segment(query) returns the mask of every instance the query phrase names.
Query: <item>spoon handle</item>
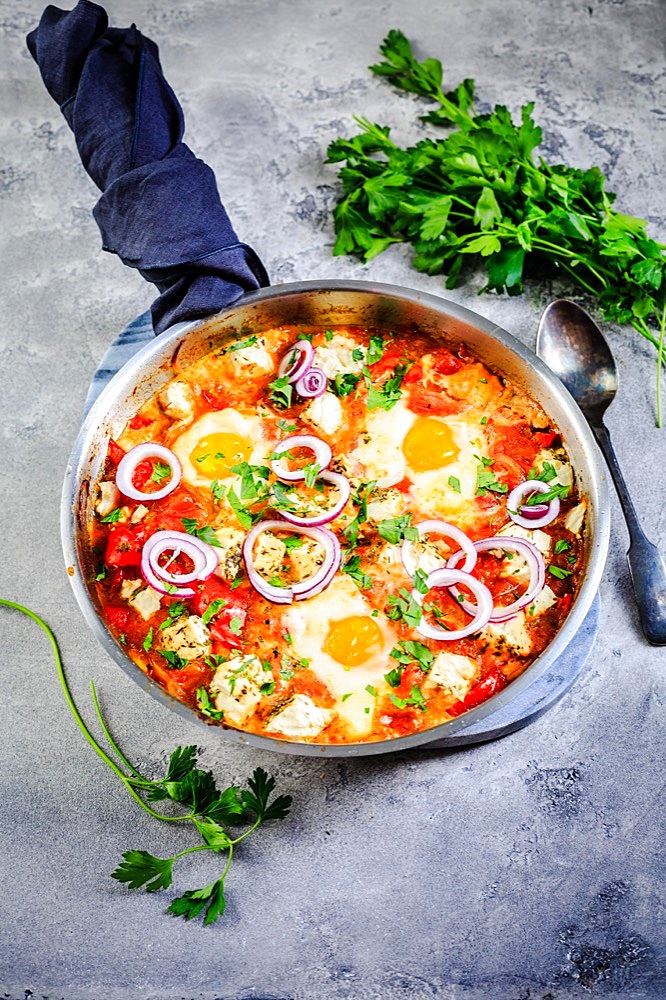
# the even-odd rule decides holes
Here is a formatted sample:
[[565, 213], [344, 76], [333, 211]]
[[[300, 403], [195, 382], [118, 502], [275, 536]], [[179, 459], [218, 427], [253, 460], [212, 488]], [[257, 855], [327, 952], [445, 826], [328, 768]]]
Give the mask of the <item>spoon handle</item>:
[[608, 430], [602, 423], [591, 427], [609, 467], [625, 517], [630, 537], [630, 546], [627, 557], [642, 628], [648, 642], [654, 645], [666, 645], [666, 567], [657, 547], [649, 541], [642, 529], [614, 450]]

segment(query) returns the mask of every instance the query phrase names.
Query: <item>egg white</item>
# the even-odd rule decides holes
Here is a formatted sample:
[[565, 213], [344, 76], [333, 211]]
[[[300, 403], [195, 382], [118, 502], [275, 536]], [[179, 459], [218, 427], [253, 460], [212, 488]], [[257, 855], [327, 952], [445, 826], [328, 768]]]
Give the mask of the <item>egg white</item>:
[[[371, 732], [377, 699], [365, 689], [368, 684], [380, 691], [387, 686], [383, 675], [396, 663], [388, 657], [396, 641], [396, 636], [387, 619], [381, 613], [375, 619], [384, 637], [383, 648], [375, 653], [362, 665], [346, 668], [330, 657], [323, 649], [331, 623], [355, 615], [370, 616], [372, 610], [350, 578], [342, 576], [335, 578], [328, 588], [311, 599], [294, 604], [284, 613], [283, 622], [292, 639], [292, 650], [300, 657], [310, 659], [310, 668], [327, 687], [336, 700], [336, 712], [347, 725], [352, 736], [362, 737]], [[343, 701], [343, 695], [352, 695]]]
[[232, 433], [249, 442], [252, 447], [252, 452], [249, 460], [250, 464], [261, 464], [264, 460], [267, 450], [262, 431], [262, 420], [256, 416], [242, 414], [233, 407], [205, 414], [175, 440], [172, 447], [181, 464], [183, 472], [183, 480], [191, 486], [209, 487], [215, 477], [209, 477], [191, 461], [190, 456], [200, 441], [213, 434]]

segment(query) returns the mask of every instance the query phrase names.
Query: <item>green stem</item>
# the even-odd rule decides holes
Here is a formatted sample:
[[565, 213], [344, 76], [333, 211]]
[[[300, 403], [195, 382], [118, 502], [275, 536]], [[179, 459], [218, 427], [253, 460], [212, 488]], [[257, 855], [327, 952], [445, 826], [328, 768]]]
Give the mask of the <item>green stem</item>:
[[144, 778], [138, 770], [127, 758], [118, 746], [111, 735], [102, 714], [94, 682], [91, 680], [90, 685], [95, 711], [100, 725], [110, 745], [125, 766], [142, 782], [148, 786], [153, 784]]
[[155, 812], [142, 800], [131, 784], [131, 781], [120, 769], [93, 737], [80, 714], [71, 694], [65, 674], [60, 652], [55, 635], [43, 619], [26, 607], [14, 602], [0, 598], [0, 605], [16, 610], [32, 619], [42, 630], [47, 636], [51, 645], [56, 665], [59, 682], [71, 713], [78, 727], [95, 752], [118, 777], [132, 796], [146, 812], [156, 818], [168, 821], [187, 819], [191, 817], [171, 817]]

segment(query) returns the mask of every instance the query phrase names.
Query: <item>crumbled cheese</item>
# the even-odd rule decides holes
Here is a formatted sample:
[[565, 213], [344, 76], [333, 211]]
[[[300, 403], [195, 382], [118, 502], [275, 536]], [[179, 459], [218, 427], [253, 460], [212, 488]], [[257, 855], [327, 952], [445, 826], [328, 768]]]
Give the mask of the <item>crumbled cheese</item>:
[[359, 350], [359, 346], [350, 338], [337, 334], [328, 341], [316, 348], [313, 365], [321, 369], [329, 379], [334, 379], [337, 374], [360, 374], [365, 363], [365, 350], [361, 347], [362, 357], [356, 361], [352, 356], [354, 351]]
[[304, 422], [308, 423], [329, 436], [333, 435], [342, 423], [342, 407], [339, 399], [330, 392], [325, 392], [324, 394], [313, 399], [302, 412], [301, 417]]
[[460, 701], [464, 698], [476, 677], [477, 669], [476, 663], [468, 657], [447, 652], [441, 652], [435, 658], [427, 678], [427, 682], [440, 686]]
[[210, 653], [210, 633], [202, 618], [195, 615], [181, 617], [172, 625], [160, 632], [162, 645], [165, 650], [174, 652], [183, 659], [190, 660], [205, 656]]
[[367, 522], [376, 526], [381, 520], [388, 520], [399, 516], [404, 513], [405, 505], [404, 496], [397, 490], [390, 488], [376, 489], [371, 493], [367, 508]]
[[535, 465], [542, 469], [545, 462], [549, 462], [553, 467], [556, 473], [556, 477], [549, 481], [549, 485], [559, 484], [564, 486], [573, 487], [573, 472], [570, 464], [567, 462], [555, 457], [554, 451], [544, 449], [536, 456]]
[[261, 687], [273, 679], [270, 670], [266, 670], [259, 658], [253, 655], [243, 656], [239, 655], [231, 658], [217, 668], [210, 686], [210, 691], [215, 697], [216, 709], [224, 713], [224, 719], [236, 725], [242, 725], [254, 711], [262, 697]]
[[119, 491], [115, 483], [108, 481], [99, 482], [99, 496], [95, 505], [98, 514], [102, 517], [106, 516], [117, 507], [119, 501], [120, 495]]
[[223, 527], [215, 530], [215, 534], [220, 546], [214, 548], [218, 555], [218, 565], [215, 571], [216, 575], [229, 580], [233, 580], [239, 575], [242, 565], [242, 544], [245, 536], [243, 532], [229, 527]]
[[582, 502], [567, 513], [564, 522], [566, 529], [576, 535], [580, 535], [586, 511], [586, 504]]
[[142, 504], [140, 504], [134, 511], [131, 517], [131, 523], [135, 524], [141, 521], [149, 511], [149, 508]]
[[244, 369], [243, 374], [247, 374], [247, 369], [259, 369], [267, 372], [272, 371], [274, 364], [271, 356], [266, 349], [265, 342], [262, 338], [258, 338], [255, 343], [235, 351], [229, 352], [229, 356], [237, 369]]
[[272, 717], [266, 728], [266, 732], [277, 733], [292, 738], [312, 738], [318, 735], [332, 720], [335, 712], [317, 706], [310, 698], [302, 694], [296, 694], [283, 708]]
[[124, 600], [129, 600], [143, 585], [143, 580], [139, 579], [133, 580], [124, 579], [122, 582], [120, 590], [120, 597]]
[[161, 595], [150, 586], [137, 592], [129, 599], [129, 603], [141, 616], [146, 621], [152, 617], [161, 606]]
[[273, 577], [281, 570], [286, 551], [286, 547], [284, 543], [269, 531], [265, 531], [260, 534], [255, 543], [252, 558], [255, 570], [267, 578]]
[[496, 641], [501, 639], [519, 655], [525, 655], [530, 652], [532, 643], [525, 625], [525, 614], [521, 611], [513, 618], [503, 623], [489, 623], [481, 633]]
[[378, 564], [387, 569], [391, 569], [397, 566], [402, 567], [402, 553], [401, 546], [397, 544], [386, 543], [373, 550], [372, 555]]
[[557, 603], [557, 597], [549, 586], [545, 585], [539, 594], [535, 598], [526, 610], [529, 617], [534, 617], [541, 614]]
[[194, 394], [189, 384], [183, 381], [177, 380], [170, 383], [158, 396], [159, 403], [166, 415], [175, 420], [191, 420], [194, 412]]
[[435, 570], [446, 566], [447, 560], [447, 556], [443, 555], [435, 544], [431, 542], [405, 542], [406, 556], [412, 560], [414, 567], [414, 571], [420, 570], [427, 575]]
[[293, 575], [296, 582], [308, 579], [314, 575], [323, 564], [325, 557], [325, 551], [322, 545], [313, 539], [304, 538], [302, 545], [291, 550], [290, 556]]
[[521, 538], [528, 540], [537, 548], [546, 559], [550, 556], [552, 541], [551, 536], [539, 529], [527, 529], [510, 522], [501, 529], [497, 534], [499, 536], [507, 536]]

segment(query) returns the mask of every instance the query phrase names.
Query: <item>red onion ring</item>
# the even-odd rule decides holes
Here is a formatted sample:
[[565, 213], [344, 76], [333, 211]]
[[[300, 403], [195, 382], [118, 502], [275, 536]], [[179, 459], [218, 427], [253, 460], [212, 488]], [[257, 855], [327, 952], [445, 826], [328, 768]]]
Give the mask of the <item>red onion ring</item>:
[[302, 517], [286, 510], [280, 509], [280, 515], [291, 524], [297, 526], [318, 527], [326, 524], [335, 519], [345, 507], [350, 497], [351, 489], [348, 479], [343, 474], [325, 471], [317, 474], [317, 480], [323, 480], [331, 483], [339, 489], [340, 497], [334, 506], [313, 517]]
[[[424, 533], [435, 532], [455, 541], [467, 556], [461, 570], [469, 574], [477, 561], [477, 553], [471, 540], [461, 529], [444, 521], [438, 520], [427, 520], [414, 525], [420, 536]], [[406, 540], [402, 542], [401, 550], [402, 560], [406, 571], [411, 578], [416, 574], [416, 560], [413, 559], [410, 547], [413, 543]]]
[[[131, 499], [143, 501], [152, 501], [164, 498], [176, 489], [181, 479], [182, 473], [181, 465], [176, 455], [169, 449], [162, 445], [152, 442], [147, 442], [136, 446], [126, 453], [118, 464], [116, 475], [116, 485], [122, 494]], [[147, 459], [160, 459], [169, 464], [171, 471], [171, 477], [168, 483], [159, 490], [148, 492], [143, 492], [134, 487], [132, 480], [138, 464]]]
[[537, 504], [529, 506], [521, 504], [525, 497], [537, 493], [547, 493], [551, 487], [545, 482], [538, 480], [527, 480], [513, 489], [507, 499], [507, 512], [512, 520], [521, 527], [528, 529], [533, 529], [543, 527], [552, 522], [558, 515], [560, 511], [560, 501], [557, 497], [543, 504]]
[[[218, 555], [212, 547], [194, 536], [178, 531], [158, 531], [147, 540], [142, 551], [141, 569], [145, 579], [157, 590], [162, 593], [188, 597], [194, 595], [195, 591], [183, 585], [193, 581], [207, 579], [218, 565]], [[158, 558], [168, 550], [173, 550], [172, 560], [183, 552], [193, 561], [193, 568], [189, 573], [177, 574], [170, 573], [167, 568], [159, 565]]]
[[[415, 628], [423, 637], [444, 641], [452, 641], [463, 638], [480, 630], [488, 623], [493, 607], [492, 595], [486, 585], [468, 573], [452, 568], [447, 567], [435, 570], [428, 575], [425, 582], [429, 589], [437, 587], [444, 587], [453, 592], [454, 584], [463, 584], [469, 588], [477, 598], [477, 605], [472, 607], [470, 613], [474, 616], [471, 622], [461, 629], [453, 630], [447, 630], [431, 625], [422, 618], [421, 622]], [[418, 604], [423, 607], [424, 595], [413, 589], [412, 595]]]
[[[329, 445], [325, 442], [313, 435], [294, 435], [280, 441], [274, 449], [274, 454], [279, 455], [293, 448], [306, 448], [312, 450], [315, 462], [319, 465], [320, 470], [326, 469], [332, 458], [332, 451]], [[302, 481], [305, 477], [304, 469], [290, 470], [282, 467], [282, 459], [278, 457], [270, 462], [272, 470], [279, 479], [288, 482]]]
[[295, 383], [295, 389], [303, 398], [315, 398], [323, 395], [327, 388], [328, 384], [328, 379], [325, 373], [320, 369], [313, 366], [308, 369]]
[[[504, 622], [516, 616], [520, 610], [529, 605], [544, 587], [546, 570], [544, 559], [538, 549], [528, 540], [511, 536], [497, 536], [480, 540], [473, 543], [477, 552], [498, 549], [513, 551], [524, 557], [530, 570], [530, 580], [524, 594], [510, 605], [494, 608], [488, 620], [495, 623]], [[455, 568], [463, 553], [459, 551], [449, 558], [446, 567]], [[463, 599], [461, 606], [469, 613], [474, 613], [476, 607]], [[459, 592], [456, 587], [451, 587], [451, 593], [458, 600]]]
[[[284, 356], [279, 366], [278, 373], [279, 377], [287, 376], [290, 383], [294, 383], [305, 374], [310, 368], [314, 359], [314, 349], [309, 340], [300, 340], [291, 347]], [[294, 352], [298, 352], [296, 357], [294, 359]]]
[[[341, 559], [341, 551], [338, 539], [329, 529], [286, 524], [282, 521], [274, 520], [261, 521], [251, 529], [243, 543], [243, 557], [249, 582], [261, 595], [274, 603], [291, 604], [295, 598], [301, 600], [311, 597], [323, 590], [332, 580], [339, 567]], [[265, 531], [287, 531], [305, 535], [319, 542], [325, 548], [325, 558], [323, 564], [313, 576], [290, 587], [277, 587], [267, 582], [253, 566], [253, 550], [256, 539]]]

